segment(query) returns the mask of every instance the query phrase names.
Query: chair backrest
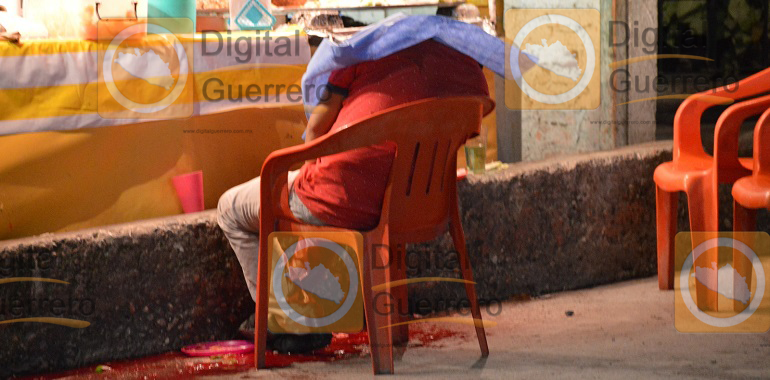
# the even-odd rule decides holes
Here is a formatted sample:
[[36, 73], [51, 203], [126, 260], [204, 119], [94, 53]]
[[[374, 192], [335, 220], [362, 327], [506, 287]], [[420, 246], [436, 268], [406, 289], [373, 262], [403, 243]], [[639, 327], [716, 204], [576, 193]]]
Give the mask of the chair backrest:
[[760, 118], [756, 126], [754, 133], [754, 176], [770, 176], [770, 109], [768, 109]]
[[487, 97], [454, 97], [422, 100], [389, 109], [348, 127], [366, 133], [369, 141], [388, 141], [396, 144], [397, 150], [384, 200], [380, 226], [387, 224], [389, 233], [393, 237], [399, 237], [412, 241], [432, 239], [445, 228], [452, 207], [457, 207], [456, 186], [456, 172], [457, 152], [469, 138], [479, 133], [484, 110], [490, 110], [495, 103]]
[[701, 119], [703, 112], [709, 108], [719, 105], [726, 105], [730, 103], [721, 103], [719, 99], [735, 101], [755, 97], [770, 92], [770, 69], [766, 69], [743, 80], [732, 84], [699, 93], [687, 98], [682, 104], [677, 111], [674, 122], [674, 161], [678, 160], [681, 154], [704, 155], [701, 137]]
[[388, 223], [389, 232], [391, 236], [404, 238], [408, 241], [430, 240], [444, 231], [452, 207], [457, 207], [456, 185], [457, 181], [457, 152], [469, 138], [479, 134], [484, 110], [494, 103], [489, 98], [467, 98], [462, 99], [442, 99], [409, 106], [375, 118], [376, 122], [387, 124], [393, 142], [397, 144], [397, 152], [391, 172], [391, 177], [383, 206], [383, 217], [380, 223]]
[[[479, 133], [483, 115], [494, 108], [494, 102], [487, 97], [479, 96], [426, 99], [387, 109], [318, 139], [311, 144], [283, 149], [272, 153], [265, 161], [262, 171], [261, 195], [264, 203], [260, 214], [263, 226], [271, 225], [265, 220], [272, 220], [275, 215], [283, 215], [284, 201], [272, 201], [286, 198], [286, 173], [294, 163], [360, 148], [391, 142], [396, 144], [397, 150], [388, 180], [379, 227], [387, 226], [390, 236], [404, 242], [418, 242], [432, 239], [444, 231], [451, 211], [457, 207], [456, 184], [456, 164], [457, 152], [467, 139]], [[263, 232], [268, 233], [271, 228], [266, 228]], [[264, 206], [273, 203], [273, 208]]]

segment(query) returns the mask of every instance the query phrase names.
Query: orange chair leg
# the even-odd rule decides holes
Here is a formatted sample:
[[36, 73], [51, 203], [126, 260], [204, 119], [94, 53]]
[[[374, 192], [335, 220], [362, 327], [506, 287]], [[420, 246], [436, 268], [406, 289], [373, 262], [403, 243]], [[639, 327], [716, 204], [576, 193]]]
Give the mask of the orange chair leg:
[[675, 237], [677, 230], [678, 193], [674, 192], [667, 192], [656, 186], [656, 217], [657, 239], [658, 274], [659, 288], [662, 290], [671, 290], [674, 286], [674, 279]]
[[733, 222], [734, 232], [743, 232], [754, 231], [756, 228], [756, 210], [750, 209], [745, 208], [738, 203], [734, 201], [733, 203], [734, 215]]
[[[404, 244], [391, 243], [391, 260], [390, 271], [391, 281], [407, 280], [406, 265], [406, 248]], [[393, 298], [396, 310], [393, 319], [394, 324], [408, 321], [409, 306], [408, 303], [408, 286], [406, 284], [391, 288], [391, 294]], [[396, 326], [391, 329], [393, 344], [399, 346], [404, 346], [408, 344], [409, 338], [409, 325], [404, 325]]]
[[392, 342], [389, 325], [391, 324], [394, 306], [388, 290], [375, 291], [372, 287], [389, 282], [388, 260], [389, 250], [380, 245], [379, 241], [389, 241], [385, 239], [381, 240], [364, 237], [365, 252], [360, 259], [362, 280], [362, 292], [364, 300], [365, 315], [369, 337], [373, 369], [374, 374], [394, 374]]
[[482, 357], [489, 357], [489, 351], [481, 314], [474, 283], [472, 270], [467, 250], [463, 229], [457, 217], [453, 217], [450, 228], [450, 233], [453, 239], [454, 244], [457, 251], [463, 277], [465, 281], [466, 294], [470, 302], [472, 315], [474, 319], [476, 331], [482, 355]]
[[[266, 362], [267, 320], [268, 314], [269, 286], [267, 276], [267, 259], [260, 257], [259, 259], [257, 281], [257, 295], [255, 315], [255, 360], [257, 369], [267, 369]], [[260, 252], [267, 252], [266, 248]]]
[[[734, 217], [733, 222], [734, 232], [748, 232], [756, 230], [756, 210], [745, 208], [738, 203], [734, 201], [733, 205], [734, 211]], [[751, 286], [753, 271], [751, 261], [741, 253], [734, 250], [733, 255], [733, 265], [736, 275], [734, 288], [737, 290], [744, 280], [736, 276], [739, 275], [745, 277], [745, 283]], [[748, 303], [745, 304], [737, 300], [733, 300], [734, 311], [739, 312], [743, 311], [748, 305]], [[746, 240], [752, 237], [749, 235], [739, 237], [743, 242], [751, 246], [751, 242]]]
[[[717, 192], [709, 176], [692, 181], [687, 192], [691, 231], [711, 233], [716, 237], [718, 232], [718, 205]], [[696, 281], [697, 306], [704, 311], [718, 311], [718, 277], [716, 274], [707, 279], [708, 285], [704, 284], [700, 281]], [[694, 267], [715, 268], [718, 264], [718, 250], [712, 249], [701, 254], [694, 262]], [[701, 242], [693, 240], [693, 249]]]

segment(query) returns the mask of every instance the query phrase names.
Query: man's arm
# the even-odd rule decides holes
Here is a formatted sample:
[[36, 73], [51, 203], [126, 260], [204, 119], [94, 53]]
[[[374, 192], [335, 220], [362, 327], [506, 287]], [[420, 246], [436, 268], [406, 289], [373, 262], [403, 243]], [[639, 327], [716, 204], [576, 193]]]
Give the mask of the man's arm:
[[536, 66], [537, 66], [536, 62], [532, 61], [528, 55], [523, 53], [524, 52], [520, 52], [519, 59], [519, 67], [522, 74], [522, 75], [528, 71]]
[[306, 133], [306, 144], [328, 133], [335, 122], [342, 107], [342, 103], [345, 98], [343, 95], [329, 91], [328, 95], [328, 99], [324, 101], [314, 108], [308, 122]]

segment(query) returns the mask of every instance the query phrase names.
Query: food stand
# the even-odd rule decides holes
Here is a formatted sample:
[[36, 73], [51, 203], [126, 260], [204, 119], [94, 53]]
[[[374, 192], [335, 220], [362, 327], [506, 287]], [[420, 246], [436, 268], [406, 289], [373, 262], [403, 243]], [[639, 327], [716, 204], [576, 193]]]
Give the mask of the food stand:
[[[179, 214], [183, 212], [171, 181], [176, 176], [200, 170], [204, 173], [205, 208], [215, 208], [219, 197], [229, 188], [258, 176], [263, 161], [271, 151], [301, 143], [306, 121], [300, 98], [287, 96], [300, 82], [312, 52], [306, 32], [290, 25], [284, 25], [269, 33], [273, 38], [284, 37], [297, 40], [291, 59], [275, 60], [276, 53], [265, 52], [247, 60], [237, 55], [205, 55], [205, 44], [219, 44], [223, 51], [238, 51], [238, 44], [250, 44], [266, 35], [267, 31], [223, 32], [222, 40], [202, 34], [180, 36], [181, 42], [194, 47], [192, 112], [189, 117], [161, 120], [135, 118], [106, 119], [98, 112], [102, 99], [98, 89], [101, 79], [97, 75], [98, 41], [48, 39], [22, 41], [21, 45], [0, 41], [0, 66], [4, 75], [0, 79], [0, 240], [29, 236], [42, 233], [68, 231]], [[231, 100], [225, 94], [255, 84], [259, 86], [284, 85], [283, 98], [254, 102]], [[491, 131], [489, 157], [495, 157], [494, 113], [483, 121]], [[226, 78], [218, 93], [224, 100], [211, 96], [211, 87], [205, 88], [213, 77]], [[296, 8], [277, 8], [277, 17], [300, 10]], [[494, 95], [494, 74], [484, 70]]]

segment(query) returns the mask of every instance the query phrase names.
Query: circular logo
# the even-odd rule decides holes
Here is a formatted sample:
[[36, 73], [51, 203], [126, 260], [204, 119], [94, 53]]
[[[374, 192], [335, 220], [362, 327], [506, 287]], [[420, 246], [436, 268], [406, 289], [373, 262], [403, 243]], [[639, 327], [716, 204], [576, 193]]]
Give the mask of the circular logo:
[[[131, 111], [144, 114], [150, 114], [166, 109], [175, 102], [184, 91], [188, 77], [188, 60], [187, 53], [177, 36], [162, 26], [154, 24], [137, 24], [124, 29], [111, 41], [108, 49], [106, 49], [102, 64], [102, 70], [104, 78], [104, 83], [112, 97], [122, 106]], [[173, 48], [179, 63], [179, 78], [167, 96], [161, 100], [151, 103], [140, 103], [130, 99], [122, 93], [115, 83], [115, 78], [113, 72], [113, 66], [119, 46], [133, 36], [146, 33], [146, 28], [150, 25], [161, 34], [155, 34], [163, 39]], [[155, 61], [154, 63], [144, 62], [144, 66], [150, 69], [144, 72], [152, 77], [156, 72], [152, 68], [162, 62]], [[132, 72], [132, 76], [141, 77], [138, 73]]]
[[[679, 278], [682, 298], [689, 311], [699, 320], [711, 326], [724, 328], [735, 326], [747, 320], [759, 307], [764, 295], [765, 285], [765, 274], [761, 261], [753, 249], [744, 243], [731, 238], [715, 238], [706, 241], [697, 246], [686, 259], [683, 265]], [[756, 292], [748, 307], [741, 312], [731, 317], [725, 318], [720, 318], [709, 315], [698, 308], [691, 295], [689, 285], [689, 277], [694, 264], [694, 260], [703, 253], [707, 251], [719, 247], [728, 247], [738, 251], [751, 261], [753, 267], [757, 274], [757, 281]]]
[[[338, 244], [327, 239], [319, 238], [305, 238], [292, 245], [284, 251], [274, 269], [272, 279], [275, 298], [281, 309], [287, 316], [295, 322], [306, 327], [317, 328], [328, 326], [342, 319], [350, 310], [355, 302], [359, 285], [359, 280], [357, 268], [353, 259], [347, 251]], [[308, 317], [301, 314], [292, 308], [286, 300], [282, 284], [284, 271], [289, 261], [297, 252], [310, 248], [313, 247], [319, 247], [324, 248], [333, 252], [341, 259], [345, 266], [349, 277], [349, 287], [345, 295], [345, 299], [342, 305], [333, 313], [327, 316], [318, 318]]]
[[[562, 15], [550, 14], [538, 17], [525, 24], [518, 32], [513, 41], [513, 45], [521, 47], [528, 35], [533, 31], [539, 27], [550, 24], [557, 24], [567, 28], [576, 34], [582, 42], [586, 53], [586, 67], [582, 76], [577, 84], [567, 91], [559, 94], [546, 94], [536, 90], [527, 82], [523, 75], [513, 77], [521, 91], [534, 100], [541, 103], [553, 105], [560, 104], [570, 101], [576, 98], [589, 86], [596, 68], [596, 52], [592, 40], [588, 33], [579, 23], [572, 19]], [[519, 72], [519, 51], [516, 49], [511, 49], [509, 60], [513, 72]]]

